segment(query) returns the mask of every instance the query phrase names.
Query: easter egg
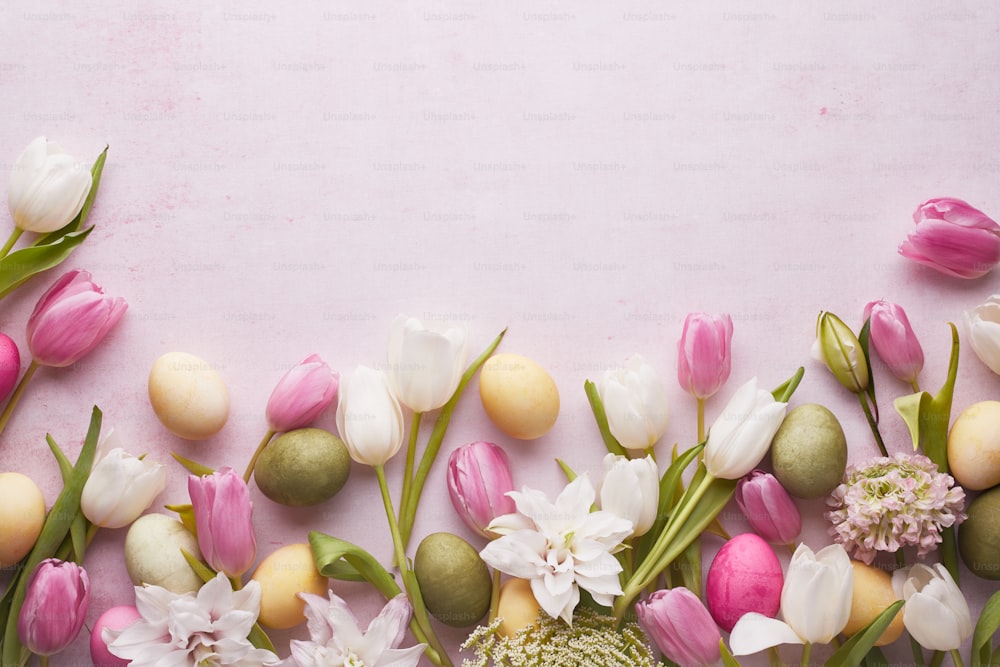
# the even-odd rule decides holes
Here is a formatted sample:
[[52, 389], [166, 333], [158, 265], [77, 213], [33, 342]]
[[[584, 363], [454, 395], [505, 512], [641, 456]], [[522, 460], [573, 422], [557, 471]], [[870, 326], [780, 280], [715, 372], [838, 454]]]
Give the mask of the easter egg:
[[746, 533], [731, 538], [719, 551], [711, 563], [706, 580], [705, 596], [708, 608], [713, 618], [720, 627], [729, 632], [741, 616], [749, 612], [757, 612], [773, 618], [779, 610], [783, 578], [780, 562], [770, 545], [756, 534]]
[[0, 400], [5, 399], [13, 390], [17, 383], [20, 371], [20, 357], [18, 348], [15, 342], [6, 334], [0, 333]]
[[45, 498], [35, 482], [25, 475], [15, 472], [0, 473], [0, 567], [5, 568], [17, 563], [31, 551], [42, 530], [46, 516]]
[[205, 440], [219, 432], [226, 423], [229, 413], [229, 396], [227, 388], [217, 371], [207, 362], [191, 354], [180, 352], [170, 352], [157, 359], [150, 372], [148, 382], [149, 401], [158, 419], [173, 435], [190, 440]]
[[456, 627], [465, 627], [473, 625], [483, 617], [489, 609], [492, 587], [492, 576], [476, 550], [467, 542], [458, 536], [440, 531], [429, 535], [421, 541], [415, 555], [413, 569], [428, 611], [443, 623]]
[[950, 471], [959, 485], [970, 490], [983, 490], [1000, 484], [1000, 401], [983, 401], [974, 404], [967, 408], [956, 418], [949, 432], [947, 450]]
[[142, 617], [135, 606], [116, 606], [107, 610], [98, 618], [93, 627], [90, 639], [90, 652], [94, 667], [125, 667], [131, 661], [112, 655], [102, 637], [102, 633], [105, 628], [116, 631], [123, 629]]
[[550, 430], [555, 423], [558, 416], [560, 404], [558, 389], [554, 381], [547, 371], [534, 361], [521, 355], [505, 353], [492, 356], [484, 364], [480, 373], [480, 395], [483, 407], [490, 420], [503, 432], [516, 439], [529, 440], [539, 438]]
[[972, 573], [981, 578], [993, 580], [1000, 579], [1000, 487], [996, 487], [981, 494], [970, 503], [967, 509], [967, 518], [958, 528], [957, 540], [959, 552], [965, 564]]
[[201, 556], [196, 537], [179, 521], [164, 514], [153, 513], [142, 516], [131, 525], [125, 538], [124, 551], [126, 568], [133, 585], [150, 584], [160, 586], [178, 594], [197, 591], [203, 583], [184, 557], [181, 548], [200, 560]]
[[273, 501], [289, 506], [308, 506], [320, 503], [334, 496], [346, 484], [351, 466], [351, 459], [347, 448], [339, 438], [326, 430], [315, 428], [305, 428], [284, 433], [268, 444], [256, 461], [254, 468], [254, 478], [262, 493]]
[[[889, 573], [876, 567], [857, 561], [852, 561], [854, 573], [852, 603], [849, 619], [843, 631], [845, 635], [850, 636], [860, 631], [897, 600], [892, 585], [892, 578]], [[875, 643], [876, 647], [890, 644], [900, 637], [904, 629], [902, 609], [900, 610]]]
[[502, 619], [499, 629], [499, 634], [504, 637], [513, 638], [519, 630], [533, 625], [540, 615], [540, 606], [532, 593], [530, 580], [515, 578], [506, 581], [500, 588], [497, 610], [497, 616]]
[[301, 592], [314, 594], [326, 598], [328, 593], [328, 580], [317, 571], [309, 544], [303, 543], [295, 543], [281, 547], [262, 560], [251, 578], [261, 585], [260, 623], [272, 629], [289, 629], [306, 620], [304, 614], [305, 603], [297, 594]]
[[773, 438], [770, 450], [774, 475], [786, 490], [795, 497], [810, 499], [828, 495], [842, 480], [846, 469], [848, 452], [846, 440], [842, 427], [833, 413], [823, 406], [816, 404], [805, 404], [792, 409], [787, 415]]

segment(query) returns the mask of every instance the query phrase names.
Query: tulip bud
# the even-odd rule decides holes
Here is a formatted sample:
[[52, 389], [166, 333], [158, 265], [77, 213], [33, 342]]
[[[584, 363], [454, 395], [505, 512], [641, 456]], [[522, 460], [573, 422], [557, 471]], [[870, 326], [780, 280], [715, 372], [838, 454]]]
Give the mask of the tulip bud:
[[17, 383], [20, 372], [20, 359], [19, 350], [15, 342], [6, 334], [0, 333], [0, 400], [5, 399], [11, 392]]
[[735, 493], [735, 497], [738, 505], [755, 532], [766, 540], [773, 543], [791, 544], [800, 533], [802, 523], [800, 513], [794, 501], [780, 483], [772, 474], [759, 470], [754, 470], [739, 481]]
[[612, 434], [625, 449], [644, 450], [654, 445], [666, 430], [669, 415], [667, 399], [662, 383], [654, 367], [636, 353], [626, 360], [625, 368], [605, 372], [598, 386], [598, 391], [607, 416], [609, 428]]
[[18, 636], [22, 644], [35, 654], [46, 656], [61, 652], [76, 638], [80, 631], [86, 616], [90, 593], [89, 578], [86, 571], [77, 564], [50, 558], [42, 561], [33, 574], [18, 616], [17, 624]]
[[416, 318], [398, 315], [392, 324], [388, 349], [388, 379], [394, 393], [398, 400], [415, 412], [423, 413], [443, 406], [455, 392], [464, 372], [467, 353], [467, 334], [464, 328], [450, 328], [441, 333], [428, 329]]
[[43, 366], [66, 367], [78, 361], [96, 347], [121, 318], [128, 306], [122, 297], [113, 298], [104, 294], [103, 289], [91, 280], [91, 275], [88, 271], [75, 270], [67, 273], [57, 280], [39, 299], [27, 323], [27, 339], [29, 348], [35, 361]]
[[1000, 374], [1000, 293], [989, 297], [987, 301], [965, 314], [966, 323], [968, 328], [970, 345], [980, 361], [995, 373]]
[[608, 453], [603, 460], [604, 474], [599, 493], [601, 509], [631, 521], [633, 525], [632, 536], [640, 536], [649, 531], [657, 516], [659, 493], [659, 475], [656, 463], [651, 456], [640, 459], [632, 459]]
[[899, 254], [951, 276], [962, 278], [978, 278], [990, 271], [1000, 260], [1000, 226], [986, 215], [962, 200], [951, 198], [939, 198], [926, 201], [918, 207], [913, 216], [916, 228], [899, 247]]
[[141, 459], [131, 455], [118, 445], [119, 439], [113, 430], [98, 447], [97, 460], [83, 489], [81, 497], [81, 509], [88, 520], [97, 526], [114, 529], [129, 525], [145, 511], [166, 486], [166, 470], [164, 466], [147, 458]]
[[253, 563], [256, 555], [256, 543], [252, 520], [252, 505], [246, 483], [231, 467], [225, 467], [212, 474], [200, 477], [191, 474], [188, 479], [188, 489], [195, 519], [199, 547], [208, 564], [216, 571], [225, 573], [228, 577], [238, 577], [247, 571]]
[[881, 300], [871, 302], [865, 306], [863, 318], [870, 321], [870, 340], [879, 355], [896, 377], [914, 386], [925, 361], [921, 346], [902, 307], [896, 304]]
[[698, 667], [717, 663], [720, 658], [720, 645], [721, 635], [717, 626], [708, 611], [697, 596], [685, 587], [656, 591], [646, 599], [636, 604], [635, 609], [640, 624], [650, 638], [667, 658], [681, 667]]
[[704, 451], [704, 460], [708, 473], [714, 477], [734, 480], [744, 476], [758, 465], [766, 453], [774, 436], [784, 419], [787, 404], [775, 401], [771, 393], [757, 388], [757, 379], [753, 378], [738, 389], [711, 427]]
[[681, 338], [678, 344], [678, 381], [681, 387], [697, 399], [705, 399], [715, 394], [728, 379], [731, 368], [731, 343], [733, 332], [732, 318], [726, 313], [717, 317], [703, 313], [690, 313], [685, 320]]
[[834, 314], [825, 311], [820, 313], [817, 321], [816, 338], [812, 351], [812, 356], [826, 365], [842, 385], [855, 394], [865, 391], [869, 383], [867, 364], [858, 338], [846, 324]]
[[311, 354], [298, 364], [287, 371], [278, 382], [269, 398], [266, 409], [266, 416], [270, 430], [277, 432], [285, 432], [295, 430], [309, 425], [329, 406], [336, 396], [340, 377], [316, 354]]
[[939, 651], [950, 651], [958, 648], [973, 632], [970, 610], [963, 594], [945, 567], [936, 563], [933, 568], [923, 564], [918, 564], [906, 569], [897, 570], [893, 573], [892, 584], [896, 596], [906, 601], [903, 610], [903, 622], [910, 635], [924, 648]]
[[92, 178], [90, 170], [55, 143], [47, 141], [44, 137], [36, 137], [16, 160], [10, 175], [8, 193], [8, 205], [16, 226], [25, 231], [47, 233], [60, 229], [74, 219], [80, 212], [92, 186]]
[[342, 380], [336, 419], [339, 432], [353, 460], [366, 465], [382, 465], [396, 454], [402, 445], [403, 435], [403, 420], [401, 408], [391, 389], [383, 372], [359, 365], [352, 375]]
[[497, 536], [485, 529], [495, 517], [517, 512], [514, 502], [506, 493], [514, 490], [508, 459], [504, 450], [493, 443], [481, 441], [468, 444], [453, 451], [448, 460], [447, 481], [449, 496], [456, 511], [469, 528], [484, 537], [492, 539]]

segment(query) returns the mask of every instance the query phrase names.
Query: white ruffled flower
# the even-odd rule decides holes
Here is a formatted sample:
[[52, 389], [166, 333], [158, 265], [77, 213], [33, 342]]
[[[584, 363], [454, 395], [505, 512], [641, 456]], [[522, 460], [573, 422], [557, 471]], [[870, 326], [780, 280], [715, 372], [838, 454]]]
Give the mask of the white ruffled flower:
[[612, 554], [620, 550], [622, 541], [632, 533], [632, 522], [605, 511], [590, 512], [597, 495], [587, 475], [581, 475], [565, 487], [553, 504], [542, 492], [525, 487], [522, 492], [509, 492], [518, 512], [495, 518], [487, 529], [502, 536], [487, 545], [480, 555], [487, 564], [514, 577], [530, 580], [533, 596], [548, 615], [571, 624], [573, 611], [580, 599], [579, 587], [587, 590], [598, 604], [610, 606], [615, 596], [622, 593], [618, 576], [622, 568]]
[[251, 581], [242, 589], [235, 592], [226, 576], [220, 573], [200, 589], [196, 595], [192, 593], [178, 594], [157, 586], [136, 587], [136, 603], [141, 619], [119, 631], [104, 629], [102, 637], [113, 655], [131, 661], [131, 667], [184, 667], [195, 665], [202, 667], [232, 665], [243, 667], [260, 667], [279, 664], [280, 660], [272, 651], [254, 648], [247, 638], [260, 612], [261, 588], [257, 582]]
[[344, 600], [329, 590], [329, 600], [306, 592], [298, 594], [306, 603], [304, 612], [307, 618], [310, 641], [294, 640], [290, 641], [291, 655], [290, 662], [298, 667], [358, 666], [377, 667], [416, 667], [425, 649], [424, 643], [404, 649], [397, 648], [402, 641], [413, 610], [404, 593], [389, 601], [369, 625], [366, 632], [360, 631], [355, 617]]

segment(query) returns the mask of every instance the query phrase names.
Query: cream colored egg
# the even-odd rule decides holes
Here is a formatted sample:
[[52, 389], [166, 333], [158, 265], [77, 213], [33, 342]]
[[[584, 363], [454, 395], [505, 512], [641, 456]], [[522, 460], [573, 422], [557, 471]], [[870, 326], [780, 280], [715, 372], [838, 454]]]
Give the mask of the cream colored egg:
[[498, 632], [503, 636], [509, 638], [515, 636], [518, 631], [534, 624], [540, 614], [540, 607], [532, 593], [530, 581], [516, 578], [507, 581], [501, 586], [496, 615], [502, 619]]
[[314, 563], [310, 546], [304, 543], [297, 543], [281, 547], [262, 560], [251, 578], [261, 585], [260, 623], [272, 629], [287, 629], [302, 623], [305, 619], [303, 611], [305, 603], [297, 594], [301, 592], [327, 597], [328, 589], [328, 580], [317, 571]]
[[948, 439], [948, 460], [951, 474], [962, 487], [971, 490], [983, 490], [1000, 484], [1000, 401], [983, 401], [972, 405], [963, 411], [955, 421], [951, 428]]
[[134, 585], [146, 584], [157, 585], [179, 594], [197, 591], [203, 582], [192, 569], [183, 555], [182, 548], [200, 560], [201, 556], [196, 537], [184, 527], [181, 522], [167, 515], [154, 513], [142, 516], [131, 525], [125, 539], [124, 550], [126, 569]]
[[557, 385], [547, 371], [534, 361], [521, 355], [505, 353], [492, 356], [482, 367], [480, 375], [480, 395], [483, 406], [491, 421], [506, 434], [518, 439], [528, 440], [540, 437], [550, 430], [558, 417], [560, 403]]
[[18, 562], [30, 552], [42, 530], [46, 516], [45, 499], [37, 484], [27, 476], [16, 472], [0, 473], [0, 567], [5, 568]]
[[[892, 587], [891, 576], [888, 572], [857, 561], [851, 561], [854, 571], [852, 604], [849, 620], [843, 631], [845, 635], [851, 636], [865, 627], [887, 608], [897, 600]], [[901, 609], [876, 642], [875, 646], [884, 646], [892, 643], [901, 636], [904, 629], [903, 614]]]
[[170, 352], [157, 359], [150, 372], [148, 386], [150, 402], [157, 417], [168, 430], [179, 437], [191, 440], [202, 440], [212, 437], [225, 425], [229, 414], [229, 397], [227, 388], [221, 377], [209, 363], [191, 354], [180, 352]]

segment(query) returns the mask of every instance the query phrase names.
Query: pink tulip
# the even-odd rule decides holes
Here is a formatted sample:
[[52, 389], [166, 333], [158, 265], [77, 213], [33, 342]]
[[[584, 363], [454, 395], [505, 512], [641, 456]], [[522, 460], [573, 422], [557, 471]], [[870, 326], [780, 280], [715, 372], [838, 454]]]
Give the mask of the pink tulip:
[[19, 614], [17, 624], [18, 636], [24, 646], [37, 655], [48, 656], [62, 651], [73, 641], [80, 632], [86, 616], [90, 594], [89, 578], [86, 571], [77, 564], [53, 559], [45, 559], [38, 565], [27, 588], [26, 595]]
[[188, 489], [195, 519], [199, 547], [208, 564], [216, 571], [225, 573], [228, 577], [238, 577], [247, 571], [254, 562], [256, 553], [256, 543], [252, 520], [252, 505], [246, 483], [231, 467], [225, 467], [214, 473], [202, 477], [191, 475], [188, 479]]
[[698, 399], [705, 399], [715, 394], [728, 379], [731, 368], [731, 343], [733, 327], [731, 318], [727, 313], [717, 317], [702, 313], [691, 313], [686, 317], [681, 338], [678, 345], [678, 381], [683, 389]]
[[916, 383], [919, 374], [923, 367], [924, 358], [921, 346], [902, 307], [896, 304], [881, 300], [868, 303], [864, 310], [864, 320], [870, 320], [870, 339], [878, 354], [897, 378], [912, 385]]
[[800, 533], [802, 524], [801, 516], [796, 504], [781, 484], [772, 474], [759, 470], [754, 470], [739, 481], [735, 493], [735, 497], [738, 505], [755, 532], [769, 542], [774, 543], [791, 544]]
[[447, 480], [449, 495], [455, 510], [467, 525], [478, 534], [488, 538], [496, 537], [486, 531], [486, 527], [498, 516], [516, 512], [514, 501], [505, 494], [514, 488], [507, 456], [503, 449], [492, 443], [480, 441], [465, 445], [453, 451], [448, 460]]
[[720, 631], [708, 611], [697, 596], [685, 587], [655, 591], [649, 598], [636, 604], [635, 610], [640, 624], [665, 657], [682, 667], [698, 667], [717, 663], [720, 658]]
[[266, 416], [270, 430], [277, 432], [291, 431], [309, 425], [329, 406], [336, 396], [339, 385], [339, 374], [335, 372], [316, 354], [311, 354], [298, 364], [290, 369], [278, 382], [269, 399], [266, 410]]
[[20, 357], [18, 348], [15, 342], [6, 334], [0, 333], [0, 400], [2, 400], [10, 394], [18, 380], [20, 369]]
[[1000, 260], [1000, 226], [986, 215], [962, 200], [951, 198], [939, 198], [926, 201], [918, 207], [913, 216], [917, 227], [899, 247], [898, 251], [903, 256], [952, 276], [962, 278], [978, 278], [990, 271]]
[[65, 367], [78, 361], [96, 347], [121, 318], [127, 308], [126, 302], [120, 297], [113, 298], [105, 295], [101, 287], [94, 283], [89, 272], [75, 269], [67, 273], [57, 280], [41, 298], [36, 305], [27, 323], [27, 337], [28, 345], [35, 362], [44, 366]]

